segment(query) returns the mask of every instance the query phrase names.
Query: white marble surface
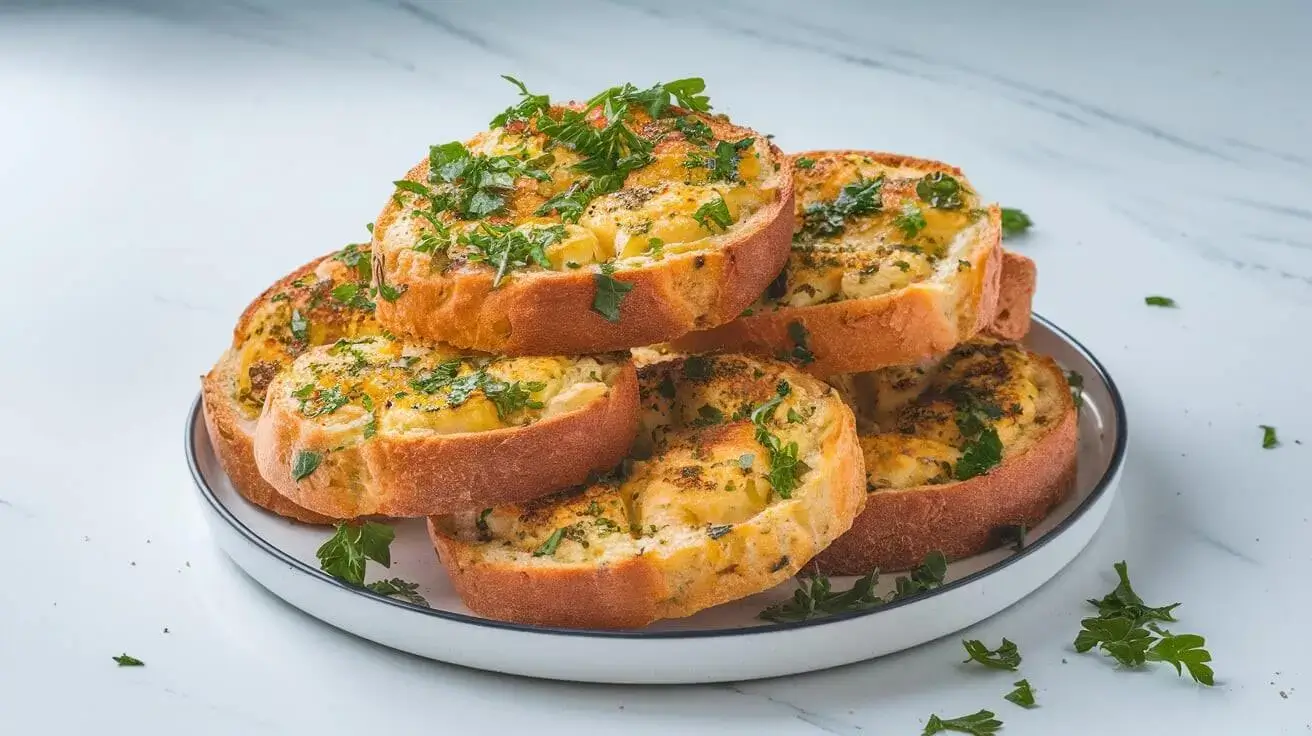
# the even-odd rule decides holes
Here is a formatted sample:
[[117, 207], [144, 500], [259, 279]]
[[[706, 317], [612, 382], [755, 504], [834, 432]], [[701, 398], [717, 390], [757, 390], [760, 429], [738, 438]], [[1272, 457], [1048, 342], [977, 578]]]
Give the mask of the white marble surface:
[[[878, 10], [818, 1], [720, 4], [650, 0], [545, 4], [277, 3], [270, 0], [0, 4], [0, 244], [9, 285], [0, 291], [0, 536], [7, 578], [0, 590], [0, 733], [260, 734], [533, 732], [917, 734], [931, 711], [950, 717], [989, 707], [1007, 722], [1005, 733], [1305, 733], [1312, 729], [1312, 652], [1306, 626], [1312, 563], [1312, 393], [1307, 369], [1312, 318], [1312, 45], [1312, 6], [1292, 0], [1218, 10], [1187, 2], [1063, 8], [1035, 0], [995, 7], [955, 0]], [[963, 668], [956, 638], [839, 671], [734, 686], [623, 688], [538, 682], [436, 665], [337, 633], [270, 597], [217, 552], [206, 535], [181, 455], [183, 414], [246, 301], [289, 268], [361, 235], [399, 175], [432, 143], [465, 136], [511, 99], [495, 75], [510, 72], [559, 97], [582, 96], [611, 83], [704, 75], [717, 108], [772, 134], [785, 149], [843, 147], [892, 149], [957, 162], [989, 196], [1030, 212], [1039, 226], [1015, 246], [1036, 258], [1041, 270], [1037, 309], [1081, 338], [1113, 372], [1130, 407], [1131, 453], [1121, 499], [1087, 553], [1030, 599], [969, 631], [971, 637], [1015, 639], [1043, 707], [1025, 712], [1000, 699], [1013, 678]], [[1181, 629], [1206, 634], [1220, 682], [1208, 691], [1163, 670], [1131, 674], [1069, 649], [1087, 598], [1112, 587], [1111, 562], [1126, 558], [1146, 598], [1183, 601]], [[1276, 424], [1285, 445], [1264, 452], [1257, 424]], [[125, 650], [149, 662], [144, 669], [117, 669], [109, 658]], [[1174, 296], [1179, 311], [1146, 308], [1145, 294]]]

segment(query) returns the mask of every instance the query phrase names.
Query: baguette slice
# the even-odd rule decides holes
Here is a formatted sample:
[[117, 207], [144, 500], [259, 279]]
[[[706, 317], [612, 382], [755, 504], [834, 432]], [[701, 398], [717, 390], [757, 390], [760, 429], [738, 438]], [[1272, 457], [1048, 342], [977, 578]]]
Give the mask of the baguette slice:
[[234, 329], [233, 343], [202, 381], [203, 412], [210, 439], [220, 464], [238, 493], [250, 502], [282, 516], [310, 524], [329, 524], [334, 518], [302, 508], [280, 494], [259, 475], [253, 449], [254, 430], [271, 380], [299, 355], [314, 346], [363, 335], [377, 334], [379, 330], [368, 301], [370, 257], [367, 246], [351, 245], [338, 252], [311, 261], [270, 286], [245, 309]]
[[[466, 605], [481, 616], [529, 624], [602, 629], [637, 628], [659, 619], [681, 617], [773, 587], [795, 574], [811, 557], [850, 527], [866, 496], [852, 412], [828, 386], [784, 364], [735, 355], [678, 358], [644, 366], [639, 374], [645, 421], [634, 450], [618, 472], [547, 499], [429, 519], [429, 529], [440, 558]], [[757, 412], [761, 428], [777, 439], [786, 454], [795, 442], [796, 487], [789, 489], [787, 460], [779, 460], [763, 445], [751, 414], [769, 401], [775, 407]]]
[[[967, 557], [1001, 545], [1009, 529], [1035, 526], [1067, 496], [1075, 481], [1077, 450], [1077, 412], [1065, 374], [1050, 358], [1032, 353], [1015, 343], [982, 337], [954, 349], [943, 361], [925, 368], [893, 368], [855, 377], [871, 430], [861, 437], [867, 475], [868, 504], [851, 529], [813, 561], [826, 574], [853, 575], [913, 568], [931, 551], [942, 550], [951, 560]], [[973, 444], [962, 435], [963, 414], [973, 415], [995, 431], [1002, 445], [1001, 462], [980, 475], [958, 480], [971, 463], [962, 451]]]
[[[733, 319], [758, 296], [781, 269], [788, 255], [793, 202], [791, 168], [787, 158], [763, 136], [720, 117], [670, 108], [668, 115], [654, 120], [641, 107], [632, 107], [623, 120], [650, 149], [650, 163], [627, 174], [615, 191], [595, 197], [580, 211], [547, 200], [582, 190], [590, 180], [581, 154], [539, 131], [539, 121], [515, 121], [476, 136], [466, 143], [434, 147], [431, 156], [411, 169], [378, 218], [374, 232], [376, 277], [394, 299], [379, 301], [378, 318], [391, 332], [422, 342], [438, 342], [501, 355], [572, 355], [618, 350], [660, 342]], [[482, 220], [464, 219], [450, 199], [464, 180], [451, 174], [453, 156], [457, 167], [498, 166], [531, 172], [514, 178], [514, 189], [500, 191], [504, 204]], [[597, 129], [606, 124], [601, 109], [588, 108], [586, 125]], [[555, 121], [584, 107], [554, 106], [546, 114]], [[725, 147], [729, 162], [717, 169], [717, 147]], [[503, 273], [502, 253], [512, 253]], [[703, 130], [704, 138], [684, 130]]]
[[[743, 316], [723, 326], [687, 335], [674, 342], [675, 348], [688, 351], [726, 350], [788, 358], [814, 375], [826, 376], [915, 363], [943, 354], [987, 328], [996, 313], [1002, 266], [1000, 208], [983, 204], [960, 170], [942, 163], [893, 154], [852, 151], [820, 151], [791, 156], [795, 167], [796, 227], [792, 253], [783, 272]], [[874, 181], [882, 182], [872, 197], [870, 189]], [[879, 211], [870, 211], [869, 202], [877, 203]]]
[[409, 345], [386, 336], [351, 339], [308, 351], [273, 380], [255, 434], [255, 459], [262, 477], [287, 498], [316, 513], [338, 517], [373, 515], [411, 517], [481, 508], [493, 504], [525, 501], [584, 481], [591, 472], [610, 468], [624, 456], [637, 430], [638, 409], [636, 373], [628, 354], [570, 358], [506, 358], [475, 355], [449, 348]]
[[1030, 330], [1033, 297], [1037, 284], [1037, 269], [1035, 263], [1026, 256], [1012, 251], [1004, 250], [1002, 271], [997, 310], [987, 332], [990, 336], [1010, 340], [1021, 340]]

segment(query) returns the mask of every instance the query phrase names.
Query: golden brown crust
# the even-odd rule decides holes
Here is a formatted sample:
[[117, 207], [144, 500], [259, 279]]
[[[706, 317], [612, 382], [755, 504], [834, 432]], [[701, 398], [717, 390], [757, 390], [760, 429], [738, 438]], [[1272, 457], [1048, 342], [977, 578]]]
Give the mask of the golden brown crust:
[[790, 369], [786, 374], [793, 387], [822, 394], [835, 419], [818, 447], [826, 463], [810, 472], [812, 486], [787, 500], [777, 500], [750, 519], [734, 524], [729, 532], [713, 540], [698, 531], [697, 542], [614, 560], [535, 565], [485, 560], [478, 545], [467, 542], [443, 528], [448, 520], [429, 518], [430, 536], [455, 588], [469, 608], [482, 616], [536, 625], [602, 629], [636, 628], [660, 619], [684, 616], [776, 586], [796, 574], [814, 555], [847, 529], [865, 501], [863, 463], [852, 413], [827, 386]]
[[[231, 350], [202, 379], [203, 412], [209, 438], [222, 468], [236, 491], [248, 501], [278, 515], [309, 524], [331, 524], [335, 519], [302, 508], [280, 494], [260, 476], [255, 461], [253, 442], [255, 423], [244, 418], [232, 399], [233, 371], [236, 360]], [[293, 279], [313, 267], [313, 263], [293, 273]]]
[[[815, 360], [799, 367], [820, 377], [871, 370], [893, 365], [912, 364], [939, 356], [988, 327], [997, 311], [1003, 259], [1001, 244], [1001, 211], [997, 205], [989, 205], [982, 240], [993, 246], [976, 249], [969, 259], [971, 266], [963, 287], [956, 290], [931, 282], [922, 282], [871, 298], [851, 299], [800, 307], [788, 307], [740, 317], [717, 328], [690, 333], [672, 342], [674, 349], [689, 352], [736, 351], [765, 356], [777, 356], [791, 352], [796, 345], [788, 329], [791, 323], [800, 323], [808, 333], [808, 346]], [[805, 156], [865, 154], [882, 164], [943, 172], [965, 179], [959, 169], [942, 163], [895, 154], [854, 151], [815, 151], [791, 156], [792, 161]]]
[[[293, 459], [300, 450], [322, 451], [335, 445], [334, 436], [317, 425], [305, 421], [290, 402], [268, 401], [255, 433], [255, 460], [262, 476], [284, 496], [317, 513], [345, 517], [369, 515], [413, 517], [454, 512], [528, 500], [584, 481], [591, 472], [612, 468], [624, 455], [636, 433], [638, 405], [636, 373], [631, 363], [624, 364], [609, 391], [582, 408], [546, 418], [526, 426], [446, 435], [392, 436], [382, 432], [365, 442], [322, 453], [324, 469], [333, 465], [350, 468], [351, 483], [342, 483], [321, 469], [298, 482], [292, 476]], [[270, 396], [286, 394], [277, 384], [288, 377], [284, 373], [270, 389]]]
[[1030, 330], [1032, 303], [1037, 284], [1037, 267], [1031, 259], [1019, 253], [1003, 250], [1002, 270], [997, 309], [994, 318], [987, 331], [991, 335], [1008, 340], [1021, 340]]
[[[789, 254], [794, 202], [790, 161], [771, 145], [781, 164], [779, 193], [776, 200], [751, 215], [731, 242], [714, 251], [668, 255], [653, 265], [617, 271], [612, 278], [633, 286], [620, 303], [620, 321], [612, 323], [593, 310], [597, 279], [590, 269], [562, 272], [537, 272], [519, 275], [493, 290], [493, 273], [484, 268], [462, 270], [456, 278], [432, 278], [417, 261], [405, 280], [409, 288], [395, 301], [378, 300], [377, 319], [392, 332], [419, 340], [441, 341], [463, 348], [509, 356], [586, 354], [625, 349], [666, 341], [695, 329], [703, 329], [732, 320], [757, 298], [784, 265]], [[375, 237], [380, 239], [403, 210], [391, 200], [376, 220]], [[382, 248], [374, 246], [375, 274], [388, 273]], [[406, 174], [409, 180], [427, 171], [423, 162]]]
[[[865, 507], [850, 531], [817, 556], [812, 564], [823, 573], [833, 575], [864, 575], [873, 570], [893, 571], [914, 568], [932, 551], [940, 550], [951, 560], [978, 554], [1000, 545], [1006, 527], [1022, 524], [1031, 529], [1065, 498], [1075, 483], [1077, 452], [1077, 412], [1068, 391], [1060, 391], [1061, 412], [1057, 421], [1024, 452], [1010, 457], [986, 474], [965, 481], [900, 489], [884, 489], [869, 493]], [[1068, 386], [1063, 372], [1050, 358], [1035, 356], [1060, 388]]]

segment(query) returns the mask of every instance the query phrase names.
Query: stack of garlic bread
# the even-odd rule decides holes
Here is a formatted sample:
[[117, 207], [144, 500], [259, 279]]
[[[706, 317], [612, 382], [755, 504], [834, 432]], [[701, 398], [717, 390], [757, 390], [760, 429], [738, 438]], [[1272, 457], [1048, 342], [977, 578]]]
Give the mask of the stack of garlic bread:
[[313, 261], [277, 282], [245, 309], [227, 352], [203, 381], [204, 415], [217, 456], [239, 494], [271, 512], [311, 525], [380, 517], [426, 517], [437, 556], [468, 608], [483, 616], [533, 625], [630, 629], [755, 594], [810, 568], [846, 575], [912, 567], [931, 549], [965, 557], [995, 545], [999, 526], [1036, 524], [1068, 491], [1075, 473], [1075, 411], [1063, 371], [1016, 343], [1028, 331], [1036, 272], [1032, 261], [1001, 249], [1000, 209], [983, 201], [961, 171], [941, 163], [886, 153], [829, 150], [786, 156], [764, 135], [712, 112], [701, 79], [684, 79], [643, 89], [623, 84], [581, 103], [557, 104], [512, 79], [520, 96], [481, 133], [437, 146], [394, 185], [367, 244], [353, 245]]

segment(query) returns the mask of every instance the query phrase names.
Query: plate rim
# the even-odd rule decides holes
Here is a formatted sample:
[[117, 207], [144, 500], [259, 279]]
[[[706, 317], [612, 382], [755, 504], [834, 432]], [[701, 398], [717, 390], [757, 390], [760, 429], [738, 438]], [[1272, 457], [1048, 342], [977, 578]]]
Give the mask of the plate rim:
[[199, 391], [187, 414], [184, 430], [184, 449], [189, 470], [198, 490], [214, 512], [248, 542], [294, 571], [376, 602], [398, 607], [404, 610], [454, 622], [537, 635], [581, 637], [604, 639], [691, 639], [759, 635], [830, 625], [887, 612], [909, 604], [919, 603], [969, 585], [1036, 553], [1075, 524], [1098, 502], [1118, 475], [1125, 461], [1128, 443], [1128, 429], [1125, 408], [1119, 389], [1103, 365], [1082, 343], [1046, 318], [1034, 313], [1031, 318], [1069, 343], [1095, 370], [1107, 389], [1112, 405], [1117, 436], [1110, 463], [1091, 491], [1081, 503], [1039, 540], [1001, 561], [924, 593], [866, 610], [841, 613], [814, 619], [721, 629], [655, 631], [581, 629], [523, 624], [422, 606], [375, 593], [361, 586], [354, 586], [319, 570], [285, 552], [246, 525], [221, 502], [200, 470], [194, 447], [195, 427], [202, 421], [203, 397]]

